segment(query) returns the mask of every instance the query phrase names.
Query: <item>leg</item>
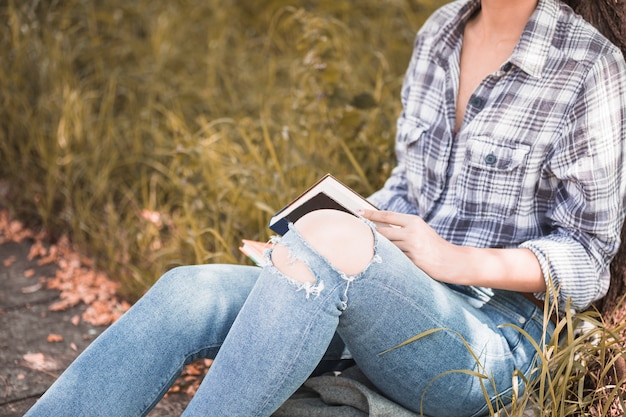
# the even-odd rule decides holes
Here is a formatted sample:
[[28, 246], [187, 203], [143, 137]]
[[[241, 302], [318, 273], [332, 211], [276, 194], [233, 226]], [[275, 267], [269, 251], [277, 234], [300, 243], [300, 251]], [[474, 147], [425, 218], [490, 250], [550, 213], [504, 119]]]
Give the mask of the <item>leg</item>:
[[[401, 262], [393, 261], [392, 271], [364, 276], [353, 283], [350, 290], [348, 307], [342, 314], [338, 331], [359, 367], [377, 387], [389, 398], [416, 412], [429, 416], [475, 416], [488, 414], [489, 401], [497, 409], [509, 403], [512, 394], [514, 373], [519, 372], [528, 378], [535, 363], [536, 353], [532, 340], [541, 345], [544, 334], [548, 339], [554, 329], [550, 322], [544, 329], [543, 314], [536, 306], [517, 293], [469, 287], [451, 288], [433, 280], [423, 273], [410, 272], [411, 264], [404, 270]], [[382, 238], [377, 250], [383, 265], [395, 257], [392, 245]], [[397, 349], [393, 348], [421, 333], [426, 335]], [[501, 327], [508, 324], [516, 326], [530, 335], [531, 341], [514, 327]], [[524, 383], [518, 378], [520, 395], [524, 390]]]
[[167, 273], [121, 318], [89, 346], [50, 388], [29, 412], [26, 416], [137, 416], [147, 414], [174, 381], [186, 363], [200, 357], [214, 357], [256, 280], [260, 268], [222, 265], [177, 268]]
[[[371, 229], [353, 216], [334, 211], [309, 214], [295, 226], [308, 234], [310, 242], [305, 241], [295, 230], [287, 233], [272, 253], [272, 265], [264, 269], [201, 386], [185, 411], [184, 416], [269, 416], [305, 381], [320, 360], [336, 330], [340, 314], [345, 305], [345, 293], [353, 274], [361, 273], [373, 259], [374, 238]], [[322, 253], [333, 254], [335, 262], [330, 263], [313, 249], [310, 243], [319, 245]]]
[[[185, 412], [184, 416], [268, 416], [302, 384], [324, 352], [336, 329], [363, 371], [383, 393], [408, 408], [432, 416], [474, 416], [484, 412], [489, 401], [494, 401], [511, 391], [513, 373], [517, 370], [527, 374], [534, 360], [534, 347], [516, 330], [498, 327], [504, 322], [518, 325], [538, 341], [542, 334], [541, 314], [532, 303], [511, 293], [480, 291], [457, 291], [428, 277], [392, 244], [349, 215], [320, 211], [306, 216], [286, 234], [272, 255], [273, 265], [265, 269], [234, 324], [206, 378]], [[382, 352], [420, 333], [434, 329], [439, 329], [424, 338], [384, 354]]]

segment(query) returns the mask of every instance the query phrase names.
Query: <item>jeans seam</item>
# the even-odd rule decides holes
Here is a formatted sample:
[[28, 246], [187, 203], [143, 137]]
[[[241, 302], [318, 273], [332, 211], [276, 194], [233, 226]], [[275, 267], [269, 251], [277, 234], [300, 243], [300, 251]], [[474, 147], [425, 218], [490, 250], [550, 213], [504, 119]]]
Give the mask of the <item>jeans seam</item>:
[[181, 364], [181, 365], [175, 368], [175, 372], [172, 373], [170, 378], [164, 378], [159, 381], [158, 387], [155, 391], [154, 389], [154, 393], [151, 397], [154, 399], [151, 401], [146, 401], [141, 411], [141, 416], [145, 416], [157, 405], [160, 400], [165, 394], [169, 388], [174, 382], [178, 376], [182, 371], [185, 365]]
[[[183, 360], [181, 361], [179, 366], [174, 369], [176, 369], [171, 378], [165, 378], [159, 382], [157, 390], [155, 390], [156, 394], [155, 401], [147, 402], [143, 407], [141, 415], [144, 416], [154, 407], [167, 392], [174, 382], [182, 372], [185, 367], [184, 366], [205, 355], [199, 355], [201, 352], [213, 348], [219, 348], [222, 344], [211, 344], [187, 353], [182, 356]], [[166, 384], [162, 384], [164, 380]]]
[[285, 382], [293, 369], [297, 363], [297, 359], [300, 355], [305, 345], [304, 341], [311, 332], [312, 327], [316, 322], [316, 318], [325, 305], [325, 302], [330, 299], [332, 294], [340, 287], [341, 283], [340, 281], [323, 297], [319, 299], [317, 308], [311, 314], [304, 333], [299, 343], [297, 353], [292, 356], [283, 373], [281, 379], [275, 383], [270, 392], [266, 395], [266, 399], [261, 403], [256, 413], [252, 417], [264, 415], [262, 413], [266, 409], [268, 405]]

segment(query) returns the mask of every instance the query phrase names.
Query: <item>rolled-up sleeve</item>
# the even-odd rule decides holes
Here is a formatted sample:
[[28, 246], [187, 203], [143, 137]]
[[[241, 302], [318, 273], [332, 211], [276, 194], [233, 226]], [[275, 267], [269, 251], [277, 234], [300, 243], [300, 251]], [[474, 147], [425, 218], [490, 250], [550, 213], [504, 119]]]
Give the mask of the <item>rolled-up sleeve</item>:
[[[524, 242], [520, 246], [531, 250], [539, 260], [549, 292], [556, 290], [560, 307], [565, 308], [568, 298], [574, 310], [582, 310], [606, 294], [610, 283], [609, 265], [620, 244], [620, 231], [624, 219], [625, 191], [624, 165], [626, 134], [626, 86], [624, 81], [626, 68], [623, 57], [618, 52], [601, 57], [591, 68], [567, 122], [565, 140], [555, 146], [553, 154], [550, 159], [548, 172], [553, 176], [546, 180], [552, 183], [554, 207], [545, 214], [550, 231], [546, 236]], [[537, 297], [543, 299], [547, 293], [539, 293]]]

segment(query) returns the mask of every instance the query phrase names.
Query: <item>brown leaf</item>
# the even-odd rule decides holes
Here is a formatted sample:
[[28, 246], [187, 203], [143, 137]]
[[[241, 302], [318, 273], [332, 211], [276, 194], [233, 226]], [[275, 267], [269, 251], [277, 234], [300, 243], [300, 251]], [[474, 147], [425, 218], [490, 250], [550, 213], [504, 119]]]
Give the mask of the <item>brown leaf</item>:
[[24, 271], [24, 277], [27, 278], [32, 278], [35, 274], [35, 270], [31, 268]]
[[54, 263], [57, 259], [58, 248], [54, 245], [53, 244], [50, 248], [49, 253], [45, 256], [38, 260], [37, 265], [41, 266], [50, 264]]
[[24, 294], [30, 294], [40, 290], [42, 288], [42, 284], [41, 283], [37, 283], [32, 285], [21, 288], [21, 292]]
[[5, 267], [9, 267], [17, 260], [16, 256], [12, 255], [3, 261], [4, 268]]
[[73, 306], [71, 303], [66, 300], [60, 300], [48, 306], [48, 310], [51, 311], [63, 311]]
[[48, 343], [55, 343], [62, 342], [63, 340], [63, 336], [58, 334], [52, 334], [52, 333], [48, 335], [47, 340]]
[[193, 376], [197, 376], [202, 374], [202, 369], [198, 366], [189, 365], [186, 370], [187, 374]]
[[185, 391], [186, 394], [190, 396], [194, 396], [196, 393], [198, 388], [199, 387], [194, 384], [195, 385], [190, 385]]
[[30, 353], [32, 354], [27, 354], [23, 355], [23, 359], [27, 362], [34, 365], [40, 365], [45, 363], [45, 355], [42, 353]]
[[47, 249], [46, 249], [41, 241], [36, 241], [30, 248], [28, 256], [28, 260], [31, 261], [35, 258], [38, 257], [46, 256], [47, 254]]
[[42, 371], [51, 371], [56, 370], [60, 368], [58, 363], [52, 359], [48, 359], [43, 353], [29, 353], [31, 354], [26, 354], [22, 357], [26, 362], [29, 368]]

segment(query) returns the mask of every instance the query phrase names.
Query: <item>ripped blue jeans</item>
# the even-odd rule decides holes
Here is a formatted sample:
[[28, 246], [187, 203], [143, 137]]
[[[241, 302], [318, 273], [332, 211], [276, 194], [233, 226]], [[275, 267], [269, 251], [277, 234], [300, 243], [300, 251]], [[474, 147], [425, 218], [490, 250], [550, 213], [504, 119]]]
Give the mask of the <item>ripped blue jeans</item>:
[[[186, 364], [198, 358], [215, 358], [214, 363], [183, 416], [241, 417], [269, 416], [301, 385], [321, 361], [349, 355], [383, 394], [409, 409], [431, 416], [481, 416], [488, 410], [483, 387], [493, 403], [499, 397], [505, 404], [512, 391], [512, 376], [516, 370], [528, 374], [535, 361], [535, 350], [529, 340], [508, 323], [521, 328], [539, 342], [544, 334], [543, 313], [519, 293], [443, 285], [427, 276], [388, 240], [375, 233], [374, 258], [362, 273], [350, 277], [336, 270], [292, 229], [280, 241], [294, 257], [307, 263], [317, 280], [307, 285], [285, 276], [274, 265], [263, 268], [229, 265], [182, 266], [166, 273], [125, 315], [95, 340], [48, 390], [26, 416], [144, 416], [158, 402]], [[388, 350], [416, 335], [435, 329], [424, 337], [396, 349]], [[464, 369], [485, 375], [485, 379], [466, 373]]]

